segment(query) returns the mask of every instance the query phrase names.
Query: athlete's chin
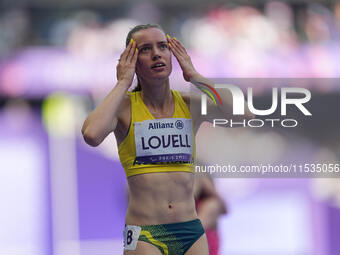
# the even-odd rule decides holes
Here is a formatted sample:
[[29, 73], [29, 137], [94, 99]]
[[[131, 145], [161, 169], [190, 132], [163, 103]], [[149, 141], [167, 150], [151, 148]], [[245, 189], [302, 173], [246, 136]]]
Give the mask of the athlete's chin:
[[170, 72], [165, 72], [165, 71], [163, 72], [153, 73], [152, 77], [155, 79], [160, 80], [165, 80], [169, 78], [170, 74]]

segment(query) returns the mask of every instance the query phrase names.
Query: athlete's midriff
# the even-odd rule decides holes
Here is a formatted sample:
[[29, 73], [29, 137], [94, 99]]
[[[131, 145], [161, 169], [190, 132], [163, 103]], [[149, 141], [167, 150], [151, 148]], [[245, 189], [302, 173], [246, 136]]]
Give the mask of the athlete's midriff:
[[126, 224], [135, 225], [141, 225], [164, 224], [192, 220], [197, 218], [195, 207], [195, 202], [193, 196], [193, 190], [194, 174], [187, 172], [164, 172], [162, 173], [150, 173], [135, 175], [128, 178], [129, 190], [129, 203], [126, 218]]

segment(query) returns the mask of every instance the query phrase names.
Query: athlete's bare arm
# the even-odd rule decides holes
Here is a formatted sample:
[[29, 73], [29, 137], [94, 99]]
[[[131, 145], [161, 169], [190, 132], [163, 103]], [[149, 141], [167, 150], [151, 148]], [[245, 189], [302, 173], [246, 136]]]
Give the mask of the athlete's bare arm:
[[132, 83], [135, 72], [135, 67], [138, 53], [136, 48], [136, 44], [132, 41], [131, 41], [121, 55], [117, 68], [117, 78], [118, 82], [115, 86], [105, 98], [89, 115], [85, 121], [82, 128], [82, 132], [85, 142], [92, 146], [98, 146], [106, 137], [110, 133], [118, 127], [118, 134], [123, 133], [127, 127], [129, 109], [127, 106], [130, 104], [126, 93]]

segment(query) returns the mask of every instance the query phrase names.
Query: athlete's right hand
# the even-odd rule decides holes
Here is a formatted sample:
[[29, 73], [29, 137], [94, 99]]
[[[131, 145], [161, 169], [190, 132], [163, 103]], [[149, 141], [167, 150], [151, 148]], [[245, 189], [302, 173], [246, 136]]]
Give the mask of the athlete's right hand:
[[138, 53], [138, 49], [136, 47], [136, 43], [132, 38], [130, 42], [128, 45], [121, 55], [118, 64], [116, 68], [117, 72], [117, 81], [125, 84], [130, 87], [133, 81]]

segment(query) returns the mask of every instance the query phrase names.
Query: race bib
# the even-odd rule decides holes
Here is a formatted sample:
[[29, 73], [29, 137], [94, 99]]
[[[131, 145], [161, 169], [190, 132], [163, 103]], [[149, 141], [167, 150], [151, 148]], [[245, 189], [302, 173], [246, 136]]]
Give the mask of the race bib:
[[135, 122], [134, 125], [135, 133], [136, 155], [135, 164], [146, 164], [180, 162], [191, 162], [191, 158], [193, 149], [193, 140], [192, 123], [191, 119], [181, 118], [167, 118], [161, 119], [146, 120], [142, 122]]
[[130, 225], [126, 225], [124, 231], [123, 230], [124, 242], [124, 249], [127, 250], [135, 250], [137, 245], [138, 239], [141, 231], [141, 227], [139, 226]]

